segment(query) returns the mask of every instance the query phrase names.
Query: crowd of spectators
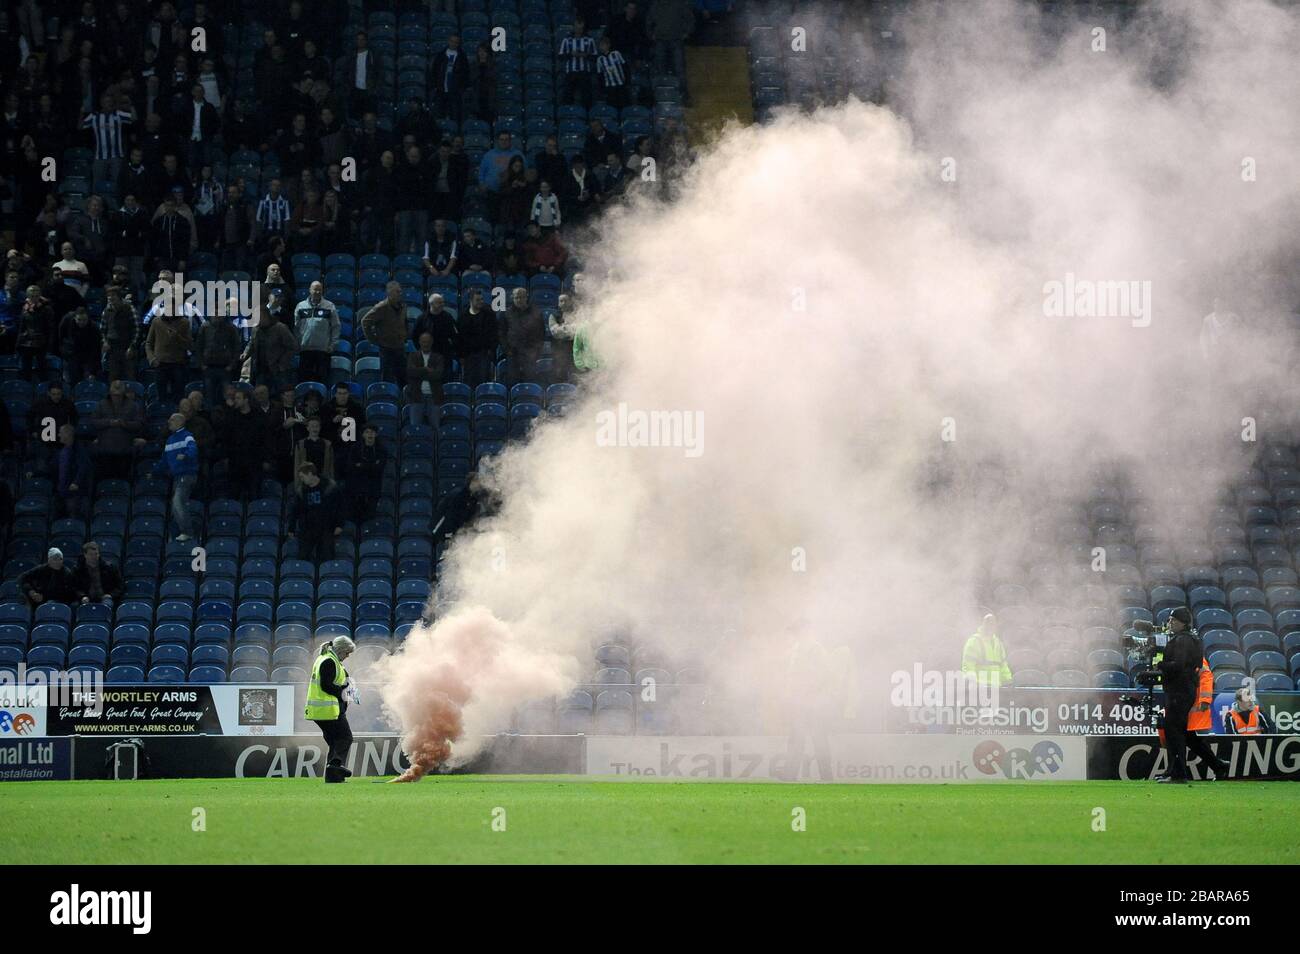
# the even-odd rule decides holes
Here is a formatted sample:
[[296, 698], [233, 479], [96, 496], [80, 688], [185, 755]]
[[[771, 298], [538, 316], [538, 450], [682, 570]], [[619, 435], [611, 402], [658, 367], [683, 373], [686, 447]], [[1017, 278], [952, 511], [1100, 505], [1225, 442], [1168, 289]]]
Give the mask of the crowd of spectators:
[[[465, 50], [458, 33], [432, 34], [425, 98], [411, 97], [390, 115], [377, 95], [387, 63], [346, 4], [304, 5], [303, 1], [23, 0], [0, 12], [0, 213], [3, 217], [0, 352], [6, 379], [27, 382], [26, 421], [14, 421], [0, 401], [0, 524], [12, 521], [16, 487], [34, 477], [51, 482], [51, 517], [90, 521], [98, 482], [167, 477], [175, 540], [194, 540], [191, 499], [255, 500], [269, 477], [285, 489], [287, 527], [308, 559], [328, 560], [343, 523], [372, 519], [394, 449], [367, 420], [363, 387], [331, 364], [348, 346], [349, 323], [321, 280], [295, 282], [294, 255], [409, 255], [420, 262], [421, 280], [389, 281], [383, 301], [355, 311], [355, 327], [380, 358], [380, 379], [395, 384], [405, 423], [437, 429], [443, 383], [562, 381], [595, 365], [584, 340], [571, 341], [564, 324], [569, 293], [541, 308], [527, 287], [536, 276], [572, 277], [571, 235], [596, 213], [628, 193], [661, 191], [689, 154], [681, 127], [668, 116], [652, 135], [621, 136], [592, 113], [584, 137], [528, 136], [500, 130], [478, 150], [467, 147], [461, 124], [499, 120], [497, 63], [487, 43]], [[560, 104], [608, 109], [653, 105], [649, 70], [685, 76], [682, 44], [694, 25], [689, 0], [652, 0], [649, 4], [580, 0], [552, 51]], [[90, 540], [75, 570], [65, 569], [57, 547], [21, 580], [28, 603], [120, 600], [122, 577]], [[171, 283], [208, 270], [260, 283], [251, 313], [237, 295], [227, 309], [174, 296]], [[232, 42], [250, 16], [267, 25], [253, 59], [253, 84], [238, 82]], [[366, 2], [363, 13], [426, 11], [426, 3]], [[446, 504], [447, 526], [458, 525], [472, 509], [465, 491]], [[481, 274], [488, 282], [462, 285], [454, 306], [436, 287]], [[506, 298], [493, 293], [503, 275], [510, 279]]]

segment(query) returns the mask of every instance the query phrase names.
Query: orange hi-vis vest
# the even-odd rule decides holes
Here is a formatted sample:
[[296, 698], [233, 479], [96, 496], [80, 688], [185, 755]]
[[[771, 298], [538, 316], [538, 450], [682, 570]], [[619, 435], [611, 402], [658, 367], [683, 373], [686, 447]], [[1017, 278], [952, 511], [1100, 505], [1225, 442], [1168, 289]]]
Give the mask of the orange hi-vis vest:
[[1257, 705], [1251, 711], [1248, 717], [1244, 718], [1235, 708], [1229, 711], [1235, 733], [1239, 735], [1250, 735], [1259, 734], [1261, 730], [1259, 722], [1260, 709]]
[[1203, 731], [1211, 729], [1211, 710], [1213, 699], [1213, 677], [1208, 661], [1203, 658], [1199, 674], [1199, 685], [1197, 699], [1188, 716], [1187, 731]]

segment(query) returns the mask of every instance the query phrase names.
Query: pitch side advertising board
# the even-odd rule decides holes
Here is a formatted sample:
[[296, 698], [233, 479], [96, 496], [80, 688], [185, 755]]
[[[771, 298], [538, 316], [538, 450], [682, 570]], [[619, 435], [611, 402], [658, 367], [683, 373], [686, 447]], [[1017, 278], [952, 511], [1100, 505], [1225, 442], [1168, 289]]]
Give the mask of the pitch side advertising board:
[[[1300, 735], [1263, 735], [1244, 737], [1206, 735], [1205, 740], [1215, 755], [1229, 766], [1228, 778], [1279, 779], [1300, 781]], [[1156, 736], [1131, 738], [1095, 736], [1087, 739], [1087, 775], [1088, 779], [1133, 780], [1149, 779], [1168, 773], [1168, 759]], [[1189, 774], [1194, 779], [1204, 778], [1207, 774], [1200, 760], [1189, 754]]]
[[35, 738], [0, 738], [0, 782], [11, 781], [68, 780], [73, 778], [73, 740], [66, 738], [53, 739]]
[[87, 735], [151, 736], [158, 735], [288, 735], [294, 732], [294, 687], [285, 685], [150, 685], [106, 685], [94, 688], [42, 687], [44, 703], [39, 734], [48, 736]]
[[[236, 736], [159, 736], [142, 738], [143, 778], [322, 778], [329, 750], [320, 735], [287, 734], [255, 738]], [[528, 736], [508, 734], [486, 737], [476, 754], [456, 771], [491, 774], [581, 774], [583, 770], [583, 736]], [[356, 733], [346, 764], [356, 778], [393, 776], [410, 766], [400, 747], [400, 737], [392, 733]], [[108, 778], [111, 746], [124, 740], [121, 736], [81, 736], [75, 739], [76, 779]]]
[[[1001, 688], [995, 706], [947, 705], [888, 706], [885, 713], [885, 729], [892, 733], [987, 735], [1145, 736], [1151, 732], [1141, 690], [1078, 690]], [[1281, 733], [1300, 731], [1300, 693], [1260, 693], [1257, 700], [1276, 728]], [[1223, 734], [1223, 718], [1234, 702], [1233, 692], [1217, 692], [1212, 706], [1213, 732]], [[1162, 704], [1162, 694], [1156, 693], [1156, 704]]]
[[587, 774], [613, 777], [848, 782], [993, 782], [1010, 780], [1082, 780], [1085, 776], [1085, 739], [1054, 736], [1009, 736], [986, 738], [939, 735], [873, 735], [863, 734], [795, 737], [659, 736], [594, 736], [586, 739]]

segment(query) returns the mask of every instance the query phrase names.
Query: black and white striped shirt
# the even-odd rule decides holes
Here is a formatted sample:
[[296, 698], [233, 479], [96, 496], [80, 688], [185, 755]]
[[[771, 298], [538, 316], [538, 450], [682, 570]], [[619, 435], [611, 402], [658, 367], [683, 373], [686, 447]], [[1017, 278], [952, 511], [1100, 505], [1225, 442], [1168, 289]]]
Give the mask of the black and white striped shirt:
[[256, 210], [255, 219], [264, 231], [270, 233], [282, 233], [286, 227], [291, 214], [290, 205], [288, 201], [284, 196], [274, 197], [269, 192], [259, 203]]
[[607, 54], [603, 54], [597, 57], [596, 66], [606, 88], [620, 87], [626, 83], [625, 59], [619, 51], [612, 50]]
[[597, 50], [595, 41], [591, 36], [567, 36], [561, 41], [558, 55], [564, 60], [564, 72], [569, 73], [579, 73], [592, 71], [592, 59], [596, 56]]
[[122, 159], [124, 155], [122, 127], [134, 121], [131, 112], [120, 110], [89, 113], [83, 120], [81, 126], [92, 130], [95, 141], [95, 159], [100, 160]]

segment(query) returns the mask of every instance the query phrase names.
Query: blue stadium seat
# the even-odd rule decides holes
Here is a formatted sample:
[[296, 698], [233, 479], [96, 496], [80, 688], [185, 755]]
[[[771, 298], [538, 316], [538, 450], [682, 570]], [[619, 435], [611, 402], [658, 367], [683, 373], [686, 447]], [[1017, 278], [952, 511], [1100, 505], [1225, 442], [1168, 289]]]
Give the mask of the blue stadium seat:
[[311, 640], [312, 632], [309, 626], [304, 623], [285, 623], [276, 627], [274, 635], [274, 642], [277, 647], [284, 645], [305, 645]]
[[[309, 602], [293, 600], [280, 602], [276, 609], [276, 624], [292, 623], [309, 624], [312, 618], [312, 607]], [[311, 598], [310, 587], [307, 599]]]
[[303, 668], [309, 668], [312, 662], [309, 651], [305, 646], [293, 644], [278, 645], [270, 659], [270, 665], [274, 670], [284, 666], [291, 666]]
[[145, 682], [144, 671], [140, 665], [112, 665], [105, 675], [105, 683], [118, 685], [125, 684], [139, 684]]
[[29, 668], [39, 666], [43, 667], [48, 666], [57, 669], [63, 669], [66, 661], [66, 652], [64, 646], [49, 644], [33, 645], [28, 651], [26, 661]]
[[219, 684], [226, 682], [226, 671], [224, 667], [219, 665], [208, 665], [195, 665], [189, 672], [188, 682], [192, 684]]
[[195, 645], [208, 644], [223, 646], [228, 645], [231, 640], [232, 633], [230, 624], [225, 622], [201, 622], [194, 630], [194, 641]]
[[195, 646], [191, 654], [190, 662], [194, 666], [216, 666], [222, 669], [223, 675], [230, 662], [230, 651], [225, 645], [209, 644], [200, 644]]
[[152, 666], [171, 665], [188, 668], [190, 660], [190, 654], [187, 646], [173, 643], [156, 644], [150, 655], [150, 662]]
[[101, 624], [106, 625], [112, 622], [112, 610], [106, 605], [102, 603], [89, 603], [78, 607], [75, 621], [79, 624]]
[[147, 682], [152, 683], [179, 684], [186, 682], [186, 671], [175, 665], [157, 665], [149, 669]]
[[592, 730], [594, 702], [590, 693], [584, 690], [576, 690], [557, 705], [556, 718], [556, 731], [561, 734], [590, 734]]
[[228, 681], [232, 683], [267, 683], [269, 679], [266, 670], [259, 666], [237, 666], [230, 672]]
[[260, 623], [268, 628], [273, 615], [272, 607], [269, 602], [257, 600], [241, 601], [237, 608], [237, 620], [240, 625], [247, 623]]
[[73, 645], [96, 645], [107, 648], [110, 640], [110, 633], [107, 625], [100, 623], [81, 623], [72, 630], [71, 639]]
[[631, 692], [625, 689], [609, 689], [601, 691], [595, 698], [595, 731], [599, 734], [631, 734], [634, 730], [634, 701]]
[[[252, 666], [259, 667], [264, 670], [269, 667], [271, 659], [271, 653], [265, 646], [245, 644], [236, 646], [231, 656], [231, 664], [235, 667], [243, 667]], [[239, 681], [234, 679], [232, 674], [232, 681]]]
[[67, 625], [63, 623], [51, 622], [37, 625], [31, 629], [30, 640], [32, 645], [49, 645], [58, 646], [66, 649], [70, 641], [70, 633]]
[[62, 624], [66, 629], [71, 626], [73, 617], [71, 608], [65, 603], [46, 602], [37, 607], [34, 617], [35, 624], [48, 623], [55, 623]]
[[[67, 662], [69, 666], [88, 666], [102, 670], [107, 669], [108, 652], [105, 646], [89, 643], [73, 645], [67, 656]], [[0, 665], [4, 664], [3, 656], [0, 656]], [[6, 647], [0, 646], [0, 652]]]

